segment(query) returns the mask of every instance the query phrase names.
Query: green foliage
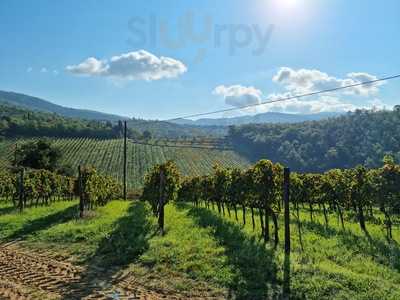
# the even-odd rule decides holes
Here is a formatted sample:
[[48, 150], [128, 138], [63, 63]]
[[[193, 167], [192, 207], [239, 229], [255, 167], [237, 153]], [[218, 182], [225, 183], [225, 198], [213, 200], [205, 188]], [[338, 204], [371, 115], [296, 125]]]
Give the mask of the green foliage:
[[16, 180], [14, 176], [13, 176], [9, 173], [8, 172], [0, 171], [0, 201], [1, 199], [5, 200], [8, 200], [12, 198], [16, 192], [15, 180]]
[[[159, 212], [160, 197], [163, 197], [164, 205], [170, 201], [174, 201], [177, 197], [180, 184], [180, 175], [175, 163], [171, 161], [167, 161], [166, 163], [154, 166], [152, 170], [146, 175], [145, 180], [142, 197], [142, 200], [149, 202], [155, 215]], [[161, 180], [163, 180], [162, 187], [161, 184]], [[160, 177], [163, 176], [163, 179]]]
[[73, 177], [62, 176], [47, 170], [28, 170], [24, 173], [22, 186], [21, 181], [20, 172], [15, 173], [1, 172], [0, 175], [0, 199], [7, 200], [7, 202], [12, 201], [15, 207], [21, 205], [20, 200], [21, 200], [20, 196], [22, 195], [23, 207], [35, 205], [36, 206], [41, 203], [49, 204], [51, 202], [61, 199], [67, 199], [71, 200], [74, 196], [75, 180]]
[[231, 142], [235, 150], [247, 157], [253, 162], [266, 157], [272, 161], [281, 163], [295, 171], [304, 172], [323, 172], [330, 169], [341, 168], [352, 168], [358, 165], [363, 165], [369, 168], [376, 168], [380, 166], [383, 157], [388, 154], [393, 155], [395, 159], [400, 159], [400, 132], [399, 128], [400, 120], [399, 110], [378, 112], [361, 110], [343, 116], [326, 120], [293, 124], [252, 124], [230, 128], [228, 138]]
[[[4, 136], [8, 138], [23, 137], [81, 137], [106, 138], [112, 138], [120, 136], [120, 129], [117, 124], [113, 124], [109, 122], [69, 118], [60, 116], [56, 114], [29, 110], [18, 107], [4, 105], [0, 104], [0, 136]], [[134, 136], [134, 131], [130, 131], [130, 135]]]
[[[117, 120], [122, 118], [106, 114], [102, 114], [95, 112], [65, 109], [70, 111], [57, 111], [54, 113], [49, 113], [47, 109], [30, 107], [26, 110], [26, 105], [18, 106], [12, 106], [2, 102], [1, 96], [2, 92], [0, 90], [0, 138], [3, 136], [10, 138], [23, 137], [78, 137], [108, 139], [121, 137], [123, 132], [122, 122]], [[153, 136], [157, 138], [172, 138], [220, 136], [226, 134], [226, 128], [222, 127], [212, 127], [184, 126], [166, 122], [156, 121], [146, 121], [137, 119], [128, 120], [128, 137], [134, 139], [148, 140]]]
[[16, 155], [17, 160], [16, 163], [19, 166], [35, 169], [43, 169], [51, 171], [55, 171], [60, 165], [60, 161], [62, 157], [61, 149], [53, 146], [49, 140], [40, 139], [40, 140], [34, 141], [22, 144], [17, 148]]
[[190, 201], [188, 202], [198, 203], [202, 190], [201, 180], [198, 176], [193, 178], [187, 178], [182, 181], [178, 192], [177, 200], [180, 201], [185, 202]]
[[99, 205], [104, 206], [108, 202], [121, 196], [122, 187], [121, 184], [109, 176], [100, 175], [94, 168], [90, 167], [86, 167], [81, 169], [81, 181], [80, 194], [83, 199], [84, 203], [90, 208], [95, 205]]
[[251, 170], [252, 174], [252, 183], [253, 181], [252, 191], [256, 197], [256, 203], [255, 207], [263, 207], [272, 210], [273, 208], [278, 209], [278, 202], [282, 198], [280, 197], [282, 188], [283, 180], [283, 170], [282, 166], [278, 164], [274, 165], [271, 161], [265, 160], [261, 160], [255, 164]]
[[[333, 169], [323, 174], [308, 174], [291, 173], [290, 200], [295, 209], [294, 215], [299, 221], [299, 206], [307, 206], [310, 214], [310, 221], [314, 222], [315, 213], [322, 209], [326, 226], [328, 226], [329, 214], [336, 212], [341, 223], [342, 229], [345, 229], [345, 215], [350, 215], [358, 221], [361, 229], [368, 233], [366, 224], [368, 220], [378, 223], [382, 223], [387, 231], [387, 238], [392, 239], [393, 219], [399, 218], [400, 212], [400, 192], [399, 188], [400, 180], [400, 166], [395, 164], [392, 159], [386, 158], [386, 163], [382, 168], [368, 170], [362, 166], [347, 170]], [[268, 160], [261, 160], [252, 167], [245, 171], [215, 167], [213, 176], [193, 177], [184, 181], [179, 192], [179, 200], [195, 203], [197, 207], [203, 201], [206, 207], [217, 207], [219, 213], [225, 214], [224, 208], [227, 207], [229, 216], [232, 208], [235, 212], [235, 217], [238, 222], [237, 206], [241, 207], [244, 217], [246, 208], [251, 208], [253, 229], [255, 229], [254, 213], [253, 209], [258, 209], [261, 228], [266, 240], [269, 240], [269, 216], [271, 216], [274, 223], [275, 233], [275, 244], [277, 240], [277, 219], [281, 211], [281, 205], [283, 193], [283, 167]], [[378, 206], [386, 219], [382, 222], [373, 215], [373, 208]], [[299, 231], [302, 224], [298, 223]], [[245, 217], [242, 224], [246, 223]]]

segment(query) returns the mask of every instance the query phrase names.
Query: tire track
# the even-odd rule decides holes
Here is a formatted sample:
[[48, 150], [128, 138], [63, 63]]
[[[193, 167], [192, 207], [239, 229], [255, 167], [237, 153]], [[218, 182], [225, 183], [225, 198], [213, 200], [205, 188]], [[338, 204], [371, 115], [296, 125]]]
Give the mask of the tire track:
[[[25, 300], [38, 299], [42, 300], [49, 299], [73, 299], [98, 300], [115, 299], [122, 300], [126, 299], [153, 300], [163, 299], [170, 300], [187, 299], [187, 297], [176, 295], [163, 294], [159, 292], [149, 291], [136, 281], [134, 277], [128, 275], [121, 278], [115, 276], [111, 278], [102, 270], [96, 270], [92, 267], [89, 273], [86, 268], [75, 266], [69, 263], [59, 261], [43, 253], [24, 252], [18, 247], [18, 243], [10, 243], [8, 244], [0, 245], [0, 299]], [[207, 297], [196, 298], [199, 299], [207, 299]]]

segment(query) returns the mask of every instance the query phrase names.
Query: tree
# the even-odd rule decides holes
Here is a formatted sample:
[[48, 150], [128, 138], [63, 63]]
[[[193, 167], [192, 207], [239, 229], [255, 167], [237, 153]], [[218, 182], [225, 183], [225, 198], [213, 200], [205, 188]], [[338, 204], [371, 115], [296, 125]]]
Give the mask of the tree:
[[55, 171], [60, 165], [60, 161], [62, 157], [62, 153], [60, 149], [52, 145], [50, 141], [43, 139], [40, 140], [26, 143], [19, 147], [16, 154], [17, 160], [17, 165], [30, 168], [37, 169], [42, 169], [51, 171]]
[[143, 141], [144, 140], [146, 141], [151, 140], [152, 136], [151, 132], [147, 130], [145, 130], [142, 134]]

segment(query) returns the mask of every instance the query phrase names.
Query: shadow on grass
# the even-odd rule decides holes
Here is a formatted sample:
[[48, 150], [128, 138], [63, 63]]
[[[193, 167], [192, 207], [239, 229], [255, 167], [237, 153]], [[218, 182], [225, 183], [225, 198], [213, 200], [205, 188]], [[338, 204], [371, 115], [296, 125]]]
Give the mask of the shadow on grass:
[[85, 275], [78, 283], [68, 286], [63, 296], [63, 299], [82, 299], [90, 295], [95, 291], [109, 288], [116, 279], [115, 275], [137, 259], [141, 254], [147, 250], [149, 246], [148, 241], [155, 232], [154, 227], [149, 217], [151, 213], [144, 203], [140, 202], [133, 202], [130, 206], [126, 215], [116, 221], [114, 225], [114, 231], [108, 236], [101, 241], [95, 253], [85, 261], [86, 268]]
[[[343, 245], [349, 249], [354, 250], [359, 253], [365, 254], [371, 257], [376, 262], [392, 268], [399, 272], [400, 272], [400, 251], [399, 244], [393, 239], [389, 244], [386, 240], [374, 237], [369, 234], [358, 235], [348, 229], [340, 230], [331, 227], [327, 227], [323, 224], [302, 220], [302, 224], [303, 228], [316, 233], [326, 238], [337, 237], [341, 243]], [[384, 235], [382, 232], [382, 236], [384, 239]]]
[[42, 231], [55, 225], [67, 222], [75, 218], [77, 214], [78, 208], [77, 204], [67, 208], [63, 210], [53, 214], [48, 215], [44, 217], [39, 218], [27, 223], [21, 228], [5, 238], [6, 241], [12, 241], [16, 239], [22, 239], [27, 236], [33, 233], [37, 232]]
[[225, 249], [225, 253], [228, 258], [228, 262], [233, 268], [234, 272], [232, 281], [229, 287], [231, 297], [235, 299], [270, 299], [275, 291], [277, 283], [277, 268], [274, 261], [274, 255], [273, 251], [267, 249], [263, 243], [261, 243], [254, 237], [249, 236], [244, 233], [239, 225], [233, 223], [204, 208], [197, 208], [189, 205], [181, 204], [177, 208], [181, 208], [189, 209], [188, 215], [192, 217], [197, 224], [202, 227], [211, 227], [215, 237], [218, 241]]
[[0, 216], [3, 215], [9, 214], [13, 212], [16, 212], [17, 211], [17, 207], [16, 209], [13, 205], [12, 205], [5, 207], [1, 207], [0, 210]]

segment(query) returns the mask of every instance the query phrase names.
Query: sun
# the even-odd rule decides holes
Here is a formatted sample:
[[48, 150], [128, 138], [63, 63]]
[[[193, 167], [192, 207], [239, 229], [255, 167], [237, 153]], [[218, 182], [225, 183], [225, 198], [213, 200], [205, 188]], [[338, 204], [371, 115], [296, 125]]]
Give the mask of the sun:
[[311, 20], [311, 16], [315, 14], [315, 6], [309, 4], [312, 1], [306, 0], [256, 0], [255, 10], [255, 14], [260, 18], [260, 22], [268, 22], [277, 26], [282, 29], [283, 28], [290, 28], [295, 31], [299, 30], [304, 27], [309, 20]]
[[283, 19], [288, 20], [288, 18], [295, 17], [300, 17], [304, 14], [305, 10], [305, 5], [304, 0], [263, 0], [265, 1], [263, 2], [267, 4], [266, 10], [267, 9], [270, 14], [279, 19]]
[[289, 8], [293, 8], [297, 6], [299, 1], [297, 0], [279, 0], [279, 1], [283, 7]]
[[275, 6], [276, 6], [278, 10], [283, 11], [287, 11], [292, 12], [296, 10], [298, 8], [300, 0], [272, 0], [275, 2]]

